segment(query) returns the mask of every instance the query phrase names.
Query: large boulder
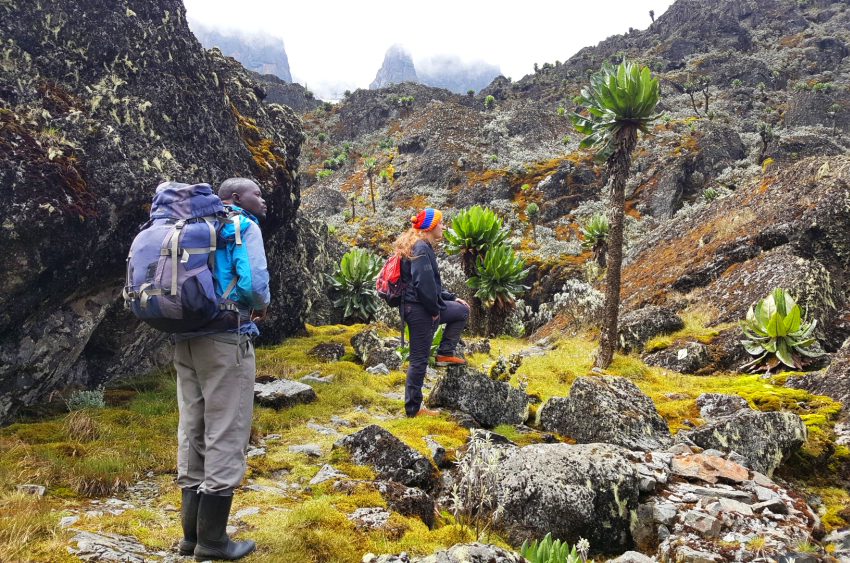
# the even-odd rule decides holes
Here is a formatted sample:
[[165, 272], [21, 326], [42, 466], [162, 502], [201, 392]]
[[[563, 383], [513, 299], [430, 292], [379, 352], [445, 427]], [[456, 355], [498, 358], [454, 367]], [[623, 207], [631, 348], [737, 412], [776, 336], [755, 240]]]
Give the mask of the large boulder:
[[744, 409], [731, 416], [714, 421], [687, 432], [687, 437], [704, 449], [715, 449], [726, 452], [734, 451], [743, 456], [749, 463], [751, 468], [768, 476], [792, 453], [798, 449], [807, 439], [807, 429], [801, 418], [796, 414], [785, 412], [763, 412]]
[[469, 414], [482, 426], [491, 428], [501, 424], [523, 424], [527, 418], [529, 401], [527, 394], [512, 387], [507, 383], [493, 380], [477, 370], [466, 366], [451, 366], [446, 369], [445, 375], [439, 379], [431, 391], [425, 405], [431, 407], [444, 407], [457, 409]]
[[368, 350], [366, 358], [363, 365], [367, 368], [375, 367], [380, 364], [384, 364], [389, 370], [399, 370], [402, 366], [401, 358], [394, 348], [386, 347], [381, 347]]
[[395, 481], [408, 486], [429, 489], [434, 485], [436, 470], [428, 459], [379, 426], [369, 425], [361, 430], [341, 438], [334, 443], [333, 448], [341, 448], [349, 452], [354, 463], [361, 465], [370, 465], [377, 471], [379, 480]]
[[580, 377], [573, 382], [567, 397], [552, 397], [543, 404], [538, 411], [538, 424], [545, 430], [568, 436], [580, 443], [592, 443], [599, 442], [619, 445], [633, 450], [662, 450], [669, 446], [671, 439], [668, 426], [658, 414], [651, 399], [642, 393], [635, 384], [625, 378], [610, 376]]
[[[301, 330], [311, 297], [321, 282], [308, 267], [315, 257], [304, 240], [312, 236], [296, 218], [299, 203], [298, 160], [303, 135], [300, 120], [288, 107], [262, 104], [245, 69], [216, 50], [205, 51], [190, 32], [181, 0], [157, 0], [133, 4], [133, 11], [119, 3], [59, 0], [42, 5], [26, 2], [7, 5], [0, 21], [0, 40], [7, 48], [0, 74], [0, 176], [5, 204], [0, 212], [0, 261], [12, 274], [0, 279], [0, 422], [7, 420], [17, 409], [71, 383], [94, 387], [115, 378], [146, 372], [169, 362], [170, 349], [165, 336], [141, 325], [122, 306], [125, 260], [131, 241], [147, 217], [155, 186], [165, 179], [216, 185], [231, 176], [253, 177], [259, 182], [268, 206], [268, 217], [262, 226], [271, 277], [272, 303], [261, 329], [266, 343]], [[48, 31], [43, 22], [57, 22]]]
[[406, 552], [393, 555], [378, 555], [368, 554], [363, 557], [363, 563], [526, 563], [526, 560], [516, 553], [490, 544], [472, 543], [465, 544], [457, 544], [446, 550], [437, 551], [431, 555], [411, 558]]
[[621, 551], [630, 546], [629, 522], [638, 500], [638, 477], [633, 466], [627, 458], [628, 452], [616, 446], [601, 444], [587, 444], [571, 445], [560, 443], [556, 444], [537, 444], [520, 448], [502, 447], [495, 482], [494, 498], [503, 511], [502, 522], [507, 528], [512, 543], [518, 544], [525, 540], [540, 539], [548, 532], [554, 537], [573, 544], [581, 537], [588, 539], [594, 551], [611, 552]]
[[646, 343], [653, 337], [674, 332], [684, 328], [684, 322], [672, 310], [654, 306], [649, 306], [623, 315], [618, 322], [618, 332], [620, 347], [627, 352], [634, 350], [640, 351]]

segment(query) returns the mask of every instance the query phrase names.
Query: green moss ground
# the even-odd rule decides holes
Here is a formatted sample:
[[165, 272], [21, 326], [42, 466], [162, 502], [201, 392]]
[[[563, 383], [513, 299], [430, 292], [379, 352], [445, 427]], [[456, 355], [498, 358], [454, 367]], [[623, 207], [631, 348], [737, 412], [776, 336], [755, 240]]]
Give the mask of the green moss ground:
[[[255, 407], [254, 428], [257, 435], [280, 434], [282, 438], [266, 443], [267, 456], [250, 458], [247, 478], [260, 485], [297, 483], [302, 487], [287, 495], [247, 490], [236, 495], [233, 509], [260, 506], [260, 514], [245, 517], [239, 535], [257, 540], [259, 550], [245, 561], [358, 563], [365, 552], [422, 554], [472, 539], [470, 532], [440, 518], [432, 531], [417, 520], [394, 514], [385, 530], [360, 532], [344, 516], [357, 508], [385, 506], [379, 494], [363, 489], [350, 494], [335, 492], [326, 483], [306, 492], [303, 487], [326, 462], [354, 478], [369, 479], [375, 475], [369, 467], [355, 466], [344, 452], [330, 450], [334, 439], [306, 428], [307, 421], [327, 425], [334, 414], [358, 426], [377, 423], [423, 454], [428, 452], [423, 438], [431, 434], [451, 453], [464, 442], [468, 432], [443, 416], [435, 418], [404, 419], [402, 401], [383, 398], [382, 393], [403, 391], [404, 372], [393, 372], [388, 376], [370, 376], [355, 362], [319, 363], [306, 352], [320, 342], [340, 342], [351, 352], [349, 340], [363, 325], [308, 327], [309, 334], [257, 352], [257, 374], [294, 379], [315, 371], [334, 376], [334, 384], [316, 386], [317, 402], [279, 411]], [[110, 407], [54, 416], [35, 422], [22, 422], [0, 429], [0, 561], [35, 561], [52, 563], [75, 561], [64, 549], [73, 533], [58, 527], [58, 520], [72, 509], [89, 508], [91, 498], [107, 497], [152, 470], [162, 493], [149, 508], [129, 510], [119, 516], [82, 517], [74, 528], [134, 535], [153, 550], [169, 549], [180, 535], [179, 513], [165, 509], [167, 505], [179, 506], [179, 491], [174, 485], [177, 412], [174, 370], [164, 370], [156, 375], [120, 385], [106, 392]], [[702, 392], [735, 393], [745, 398], [754, 409], [796, 411], [808, 425], [809, 441], [779, 472], [807, 494], [818, 494], [826, 506], [823, 518], [828, 528], [846, 525], [836, 513], [849, 503], [847, 493], [839, 487], [835, 474], [844, 467], [850, 451], [833, 443], [832, 426], [841, 406], [828, 399], [780, 386], [783, 380], [721, 373], [706, 377], [687, 376], [645, 366], [637, 356], [616, 356], [607, 374], [627, 377], [651, 398], [673, 432], [700, 421], [695, 399]], [[547, 356], [527, 358], [511, 382], [515, 386], [519, 375], [527, 377], [527, 391], [545, 401], [548, 397], [566, 395], [574, 378], [589, 374], [596, 345], [591, 334], [561, 339]], [[491, 340], [492, 355], [474, 355], [469, 361], [478, 368], [529, 346], [526, 340], [500, 338]], [[318, 461], [288, 451], [288, 446], [307, 442], [319, 443], [323, 454]], [[523, 446], [541, 440], [538, 432], [523, 434], [505, 425], [496, 430]], [[49, 489], [42, 500], [16, 492], [16, 484], [41, 483]], [[686, 323], [687, 336], [701, 337], [707, 330], [697, 314]], [[504, 539], [494, 534], [489, 541], [506, 546]], [[367, 407], [369, 414], [352, 410], [357, 406]], [[281, 478], [278, 469], [290, 472]]]

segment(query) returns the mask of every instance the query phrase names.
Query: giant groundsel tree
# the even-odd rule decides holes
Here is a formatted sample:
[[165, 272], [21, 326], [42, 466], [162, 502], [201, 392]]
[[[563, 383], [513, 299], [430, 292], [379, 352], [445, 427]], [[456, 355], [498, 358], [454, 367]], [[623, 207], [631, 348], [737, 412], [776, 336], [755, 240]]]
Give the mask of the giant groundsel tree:
[[[610, 364], [617, 341], [617, 324], [621, 275], [624, 220], [625, 187], [638, 132], [647, 132], [647, 125], [655, 118], [654, 111], [659, 97], [658, 80], [650, 77], [650, 71], [624, 60], [617, 68], [605, 61], [600, 72], [591, 76], [589, 87], [583, 88], [576, 100], [578, 110], [569, 116], [576, 130], [587, 136], [580, 142], [580, 148], [596, 148], [595, 161], [605, 162], [610, 192], [608, 251], [608, 266], [605, 282], [605, 300], [602, 328], [595, 366], [604, 369]], [[584, 108], [588, 115], [577, 113]]]

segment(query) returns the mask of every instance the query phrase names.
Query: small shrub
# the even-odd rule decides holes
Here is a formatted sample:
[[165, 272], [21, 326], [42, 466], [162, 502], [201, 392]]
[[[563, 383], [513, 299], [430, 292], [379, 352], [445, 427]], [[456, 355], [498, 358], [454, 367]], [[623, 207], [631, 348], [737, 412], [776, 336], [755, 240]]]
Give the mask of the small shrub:
[[[322, 179], [332, 175], [333, 171], [329, 169], [323, 169], [325, 170], [320, 170], [317, 174], [317, 179]], [[325, 161], [328, 162], [330, 161]]]
[[559, 107], [556, 111], [557, 115], [561, 116], [565, 114], [566, 112], [565, 108], [561, 107]]
[[69, 411], [76, 411], [88, 408], [105, 408], [104, 390], [101, 386], [93, 390], [77, 390], [73, 391], [69, 398], [65, 401]]
[[321, 142], [323, 142], [326, 140], [326, 136], [324, 133], [320, 133], [317, 135], [317, 139]]
[[705, 201], [710, 202], [716, 199], [719, 195], [717, 191], [712, 188], [708, 188], [703, 191], [703, 197]]
[[377, 146], [381, 149], [389, 149], [393, 147], [393, 141], [392, 139], [388, 139], [384, 141], [380, 141]]
[[496, 162], [498, 159], [498, 155], [494, 155], [496, 154], [492, 155], [489, 156], [491, 157], [489, 157], [492, 162]]
[[485, 107], [489, 109], [493, 107], [495, 100], [493, 96], [489, 95], [485, 97], [484, 102]]
[[306, 90], [305, 93], [305, 97], [308, 99], [313, 99], [313, 97], [314, 95], [312, 91]]
[[569, 136], [564, 136], [562, 140], [562, 143], [566, 145], [567, 144], [571, 141], [570, 140]]
[[381, 259], [363, 250], [355, 249], [344, 255], [332, 276], [324, 274], [329, 285], [340, 297], [332, 302], [334, 306], [344, 308], [343, 318], [352, 317], [367, 322], [373, 318], [377, 309], [377, 295], [375, 291], [375, 280], [382, 266]]
[[521, 186], [521, 190], [524, 191], [526, 191], [530, 189], [530, 185], [528, 184], [524, 184]]
[[763, 92], [765, 88], [765, 86], [764, 82], [759, 82], [757, 86], [758, 89]]
[[475, 91], [472, 89], [468, 89], [466, 93], [468, 95], [466, 96], [472, 97], [475, 95]]
[[347, 89], [344, 92], [344, 97], [348, 98], [351, 94], [351, 91]]
[[596, 214], [582, 227], [579, 230], [583, 237], [582, 246], [583, 248], [592, 250], [592, 259], [598, 263], [601, 268], [605, 268], [607, 260], [607, 239], [609, 232], [609, 224], [606, 215]]
[[793, 369], [801, 370], [809, 358], [817, 358], [823, 355], [822, 350], [809, 348], [817, 342], [812, 335], [817, 324], [817, 319], [808, 324], [802, 317], [800, 309], [792, 297], [781, 288], [777, 288], [768, 296], [749, 308], [745, 320], [738, 322], [747, 340], [740, 341], [750, 355], [758, 356], [752, 361], [742, 366], [743, 370], [757, 370], [764, 369], [767, 373], [781, 364]]
[[330, 102], [326, 101], [324, 102], [323, 103], [323, 108], [324, 110], [329, 112], [332, 111], [333, 108], [333, 104]]
[[733, 79], [732, 84], [733, 87], [739, 87], [742, 85], [742, 81], [739, 79]]

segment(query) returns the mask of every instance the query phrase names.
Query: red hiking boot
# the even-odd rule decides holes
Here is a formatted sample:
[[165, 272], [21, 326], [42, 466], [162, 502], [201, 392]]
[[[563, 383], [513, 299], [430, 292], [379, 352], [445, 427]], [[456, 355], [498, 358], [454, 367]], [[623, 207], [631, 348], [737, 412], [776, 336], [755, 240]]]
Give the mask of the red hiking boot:
[[423, 407], [414, 415], [415, 417], [424, 416], [439, 416], [442, 412], [438, 410], [430, 410]]
[[455, 356], [446, 356], [436, 355], [435, 360], [435, 365], [441, 367], [453, 365], [467, 365], [467, 361], [463, 358]]

